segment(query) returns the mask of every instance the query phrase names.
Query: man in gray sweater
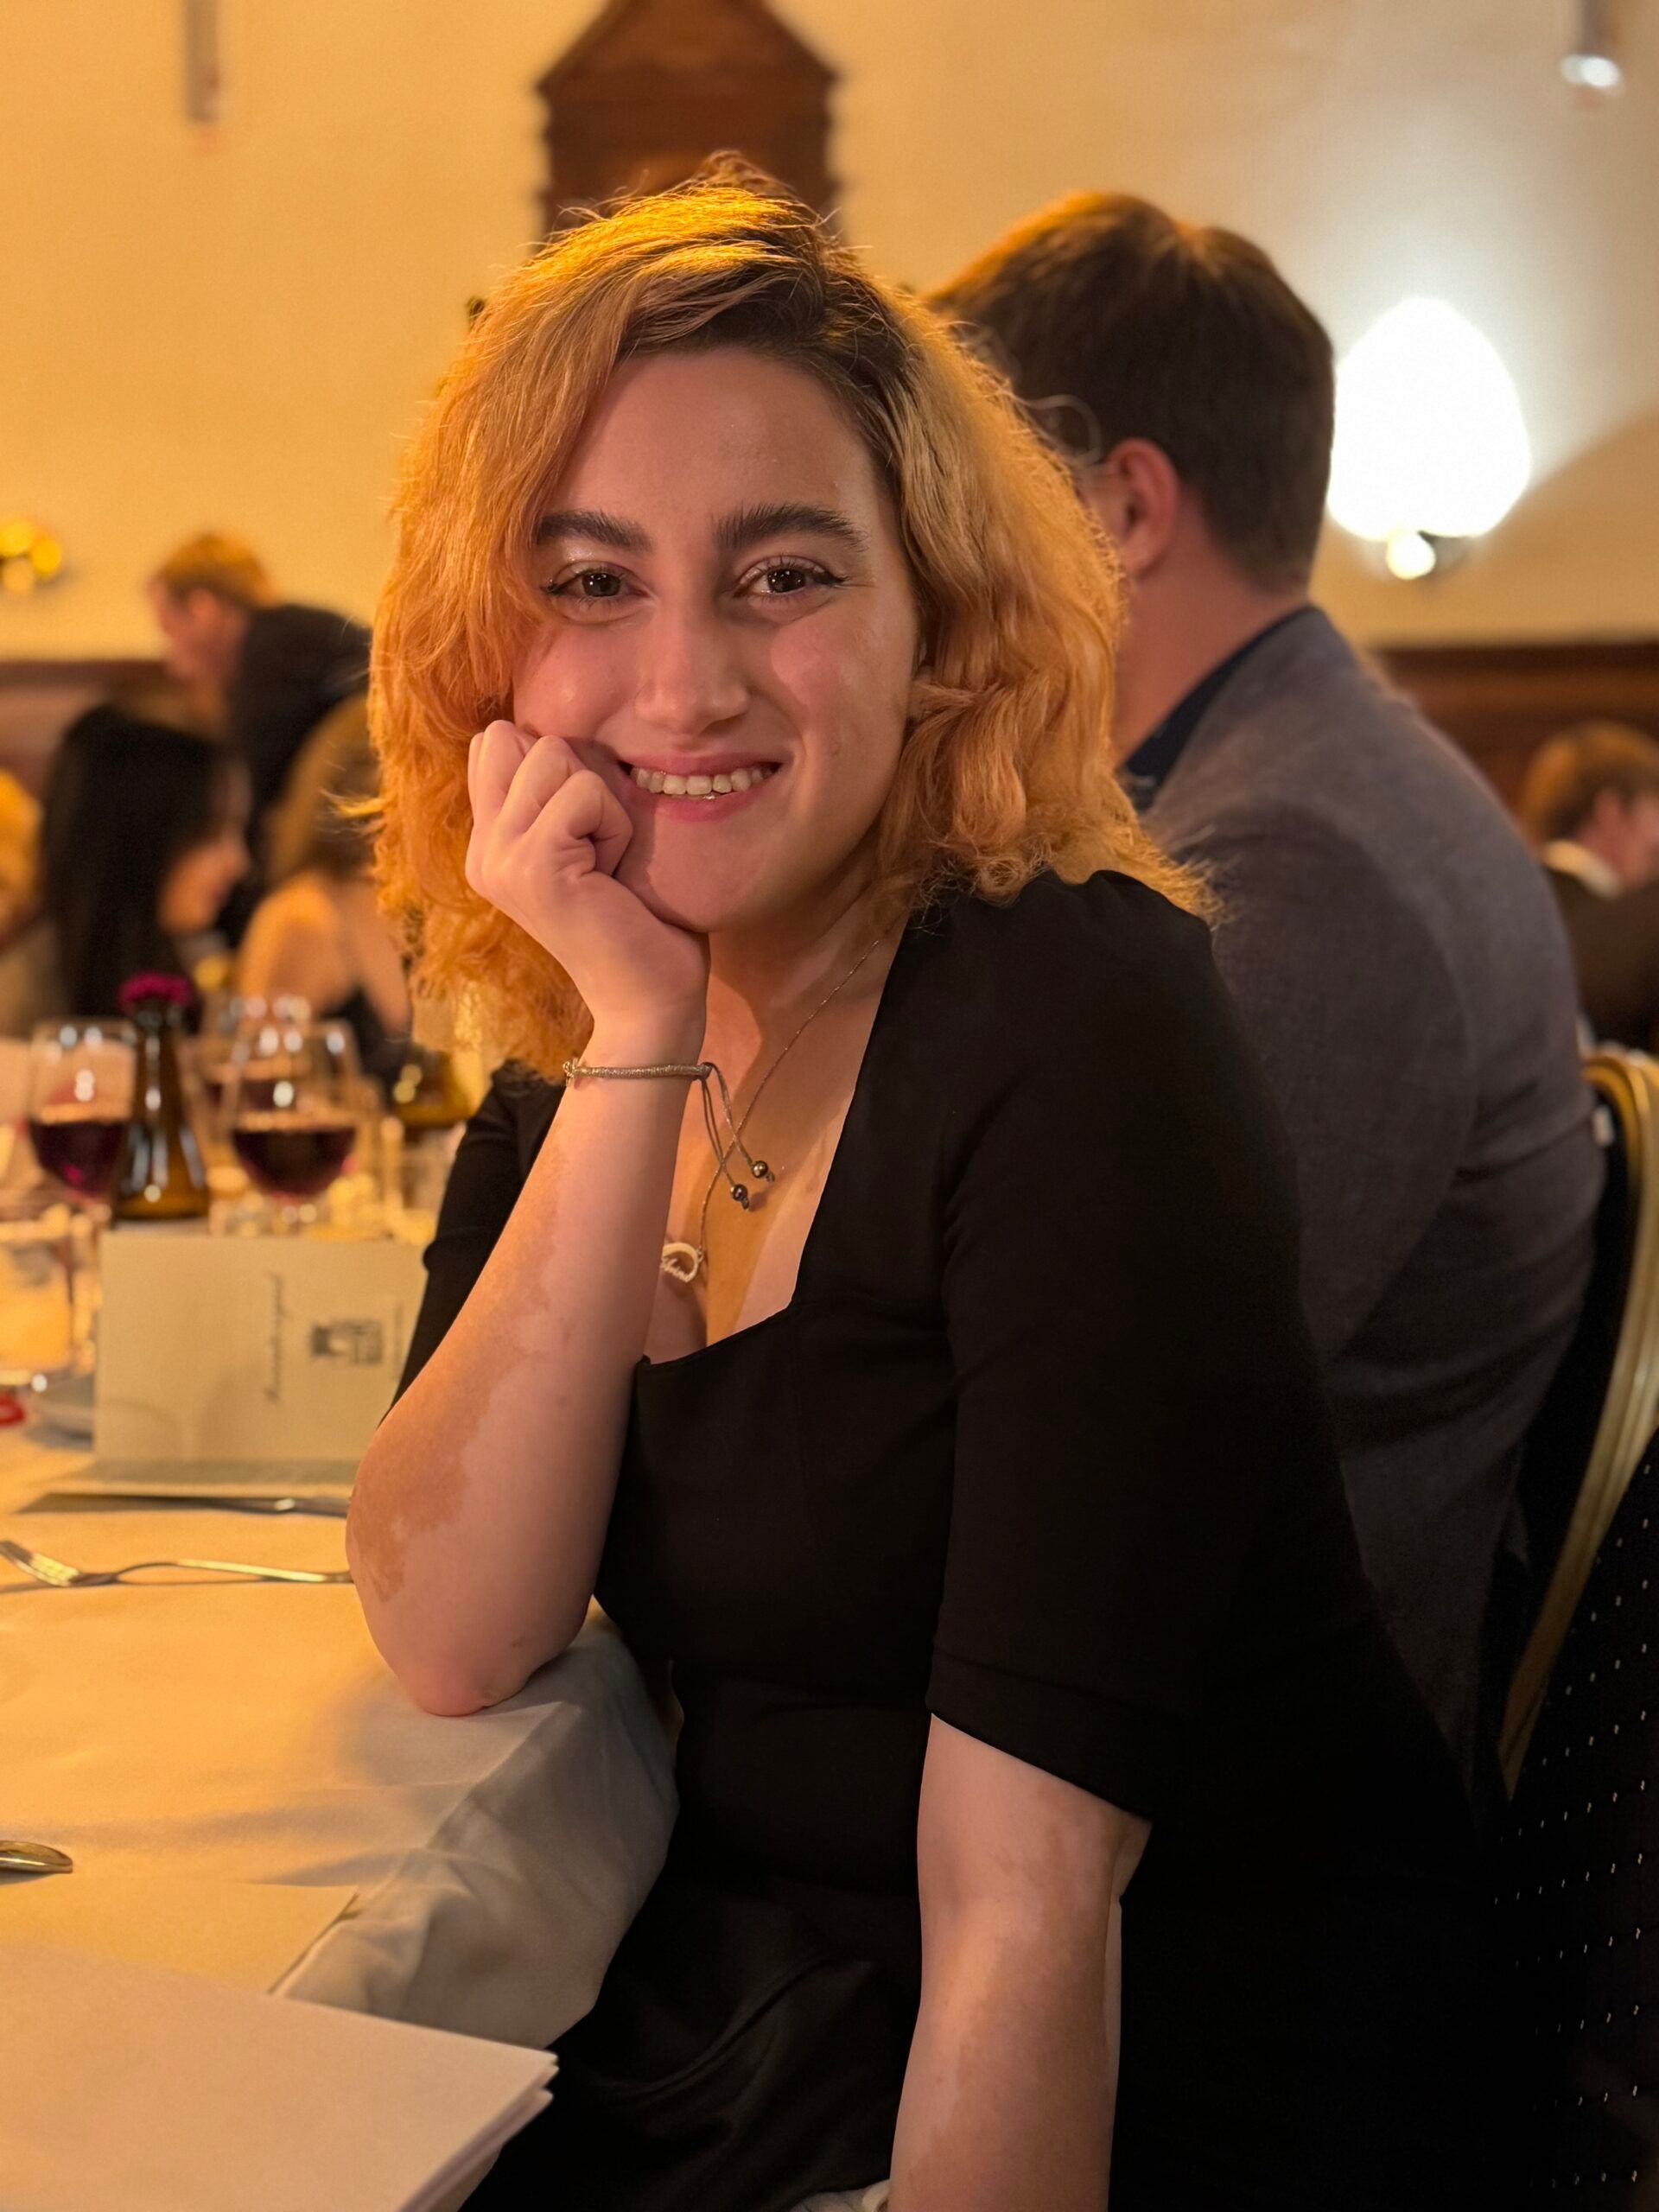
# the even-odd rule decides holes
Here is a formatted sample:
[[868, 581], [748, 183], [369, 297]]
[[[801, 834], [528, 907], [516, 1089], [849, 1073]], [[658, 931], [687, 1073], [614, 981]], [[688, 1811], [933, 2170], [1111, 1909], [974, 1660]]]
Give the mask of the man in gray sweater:
[[1483, 1640], [1496, 1557], [1510, 1529], [1520, 1446], [1573, 1331], [1587, 1276], [1601, 1171], [1576, 1052], [1574, 985], [1562, 931], [1540, 873], [1484, 782], [1445, 740], [1382, 684], [1306, 594], [1328, 476], [1333, 415], [1332, 354], [1325, 332], [1260, 251], [1228, 232], [1190, 228], [1132, 198], [1077, 195], [1023, 225], [933, 297], [1005, 371], [1038, 422], [1072, 459], [1080, 491], [1118, 551], [1129, 596], [1115, 735], [1126, 779], [1165, 848], [1207, 868], [1222, 903], [1216, 954], [1275, 1090], [1296, 1156], [1303, 1224], [1305, 1306], [1321, 1355], [1361, 1550], [1398, 1647], [1471, 1780], [1490, 1757], [1493, 1683], [1483, 1684]]

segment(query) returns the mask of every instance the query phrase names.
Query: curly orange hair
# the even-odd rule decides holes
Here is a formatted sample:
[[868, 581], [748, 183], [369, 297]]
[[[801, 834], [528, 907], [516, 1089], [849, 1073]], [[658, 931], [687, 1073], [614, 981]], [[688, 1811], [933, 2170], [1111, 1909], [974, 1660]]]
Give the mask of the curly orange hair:
[[920, 612], [929, 671], [877, 829], [877, 899], [893, 920], [953, 883], [1004, 901], [1045, 868], [1073, 880], [1113, 867], [1152, 883], [1183, 906], [1202, 906], [1204, 893], [1148, 840], [1115, 778], [1107, 745], [1119, 588], [1112, 563], [1056, 458], [1033, 435], [1005, 389], [923, 308], [876, 283], [811, 213], [747, 173], [720, 166], [677, 191], [630, 200], [559, 236], [509, 279], [480, 315], [407, 453], [397, 504], [397, 547], [376, 626], [371, 711], [383, 769], [378, 868], [385, 902], [408, 926], [422, 994], [451, 1002], [467, 1030], [509, 1057], [550, 1073], [585, 1034], [586, 1010], [551, 957], [466, 885], [467, 741], [491, 719], [509, 714], [514, 667], [547, 612], [531, 573], [534, 525], [618, 365], [657, 350], [740, 346], [787, 362], [817, 378], [846, 410], [893, 499]]

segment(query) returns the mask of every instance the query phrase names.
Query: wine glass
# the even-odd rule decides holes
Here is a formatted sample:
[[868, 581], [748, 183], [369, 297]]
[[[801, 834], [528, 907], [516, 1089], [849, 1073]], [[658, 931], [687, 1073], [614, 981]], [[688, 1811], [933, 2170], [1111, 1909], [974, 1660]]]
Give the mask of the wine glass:
[[205, 1006], [198, 1035], [191, 1046], [193, 1070], [216, 1128], [221, 1120], [232, 1065], [239, 1041], [249, 1033], [310, 1020], [313, 1009], [304, 997], [282, 995], [268, 1001], [262, 997], [215, 995]]
[[126, 1127], [132, 1113], [137, 1064], [136, 1028], [127, 1020], [92, 1017], [72, 1017], [37, 1023], [31, 1039], [27, 1121], [31, 1142], [41, 1168], [74, 1198], [96, 1207], [107, 1198], [115, 1179]]
[[358, 1139], [361, 1077], [352, 1031], [344, 1022], [272, 1020], [245, 1026], [233, 1044], [222, 1110], [232, 1149], [254, 1185], [276, 1203], [278, 1227], [292, 1230], [316, 1215], [315, 1203], [345, 1171]]

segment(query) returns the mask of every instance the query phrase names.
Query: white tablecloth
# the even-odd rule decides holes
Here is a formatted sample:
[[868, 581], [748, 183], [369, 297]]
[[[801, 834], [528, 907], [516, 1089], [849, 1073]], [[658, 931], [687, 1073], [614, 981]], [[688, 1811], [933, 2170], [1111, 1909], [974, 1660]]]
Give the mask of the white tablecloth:
[[[27, 1583], [0, 1559], [0, 1834], [59, 1845], [86, 1871], [159, 1869], [245, 1882], [354, 1885], [357, 1899], [277, 1985], [283, 1993], [404, 2020], [543, 2047], [588, 2010], [612, 1954], [660, 1868], [675, 1811], [670, 1748], [629, 1654], [601, 1624], [505, 1706], [462, 1719], [433, 1718], [413, 1708], [373, 1650], [351, 1587], [219, 1582], [58, 1592]], [[344, 1565], [341, 1522], [179, 1509], [46, 1512], [24, 1509], [38, 1493], [84, 1472], [85, 1459], [12, 1433], [0, 1437], [0, 1533], [85, 1567], [184, 1554], [317, 1569]]]

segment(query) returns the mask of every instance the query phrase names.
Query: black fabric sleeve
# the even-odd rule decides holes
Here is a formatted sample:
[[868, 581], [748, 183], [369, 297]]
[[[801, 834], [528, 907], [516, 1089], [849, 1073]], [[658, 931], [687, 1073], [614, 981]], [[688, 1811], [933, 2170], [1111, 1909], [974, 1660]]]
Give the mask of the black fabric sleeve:
[[[947, 1147], [943, 1294], [958, 1395], [954, 1496], [928, 1703], [946, 1723], [1149, 1818], [1166, 1802], [1224, 1637], [1235, 1654], [1266, 1517], [1287, 1498], [1291, 1546], [1352, 1546], [1296, 1288], [1297, 1242], [1281, 1137], [1211, 958], [1206, 931], [1138, 885], [1100, 876], [1079, 887], [1039, 881], [1009, 910], [977, 909], [975, 968], [1000, 1021], [981, 1020], [976, 1105]], [[1311, 1484], [1324, 1495], [1322, 1512], [1302, 1512]]]
[[429, 1359], [461, 1311], [507, 1222], [557, 1103], [557, 1087], [529, 1084], [519, 1071], [499, 1072], [464, 1133], [448, 1180], [433, 1241], [424, 1255], [428, 1281], [397, 1393], [401, 1396]]

